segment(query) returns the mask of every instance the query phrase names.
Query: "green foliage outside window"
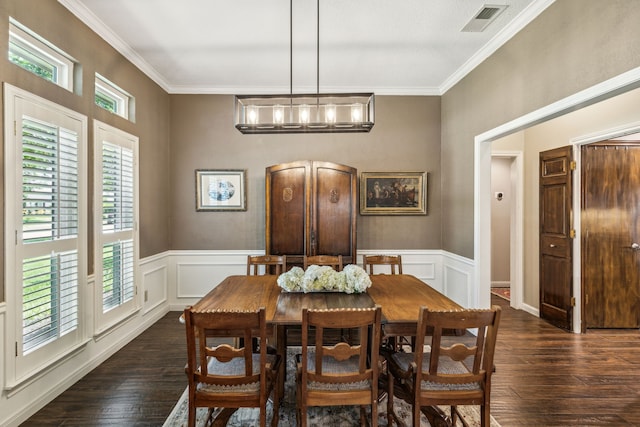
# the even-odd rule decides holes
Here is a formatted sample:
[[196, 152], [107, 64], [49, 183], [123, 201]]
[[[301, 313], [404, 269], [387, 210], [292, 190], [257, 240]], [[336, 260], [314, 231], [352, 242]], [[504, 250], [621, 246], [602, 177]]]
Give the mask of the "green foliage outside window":
[[46, 68], [41, 65], [28, 60], [23, 57], [18, 55], [13, 52], [9, 52], [9, 60], [13, 63], [45, 79], [54, 82], [54, 67]]

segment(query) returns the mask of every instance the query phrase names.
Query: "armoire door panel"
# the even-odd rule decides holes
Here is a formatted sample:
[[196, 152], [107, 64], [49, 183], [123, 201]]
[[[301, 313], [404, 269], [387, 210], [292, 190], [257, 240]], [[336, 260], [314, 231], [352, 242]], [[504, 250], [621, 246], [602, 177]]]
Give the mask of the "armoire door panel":
[[303, 165], [295, 167], [288, 167], [272, 170], [266, 186], [271, 187], [267, 193], [267, 224], [266, 228], [270, 245], [269, 253], [276, 255], [302, 255], [306, 254], [305, 239], [308, 219], [306, 211], [307, 199], [307, 168]]
[[341, 254], [351, 254], [352, 239], [351, 235], [352, 227], [352, 212], [355, 200], [351, 197], [355, 183], [354, 175], [350, 170], [346, 171], [323, 166], [315, 168], [315, 186], [313, 199], [315, 203], [313, 207], [312, 222], [315, 233], [315, 247], [312, 251], [316, 254], [336, 255]]

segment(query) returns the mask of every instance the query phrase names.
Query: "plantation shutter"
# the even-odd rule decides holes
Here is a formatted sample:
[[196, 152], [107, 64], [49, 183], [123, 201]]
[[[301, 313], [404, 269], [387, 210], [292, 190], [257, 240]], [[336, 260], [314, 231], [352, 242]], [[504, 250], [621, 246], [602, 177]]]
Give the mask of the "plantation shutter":
[[130, 313], [137, 308], [136, 291], [136, 267], [137, 253], [136, 224], [137, 220], [136, 203], [136, 181], [137, 173], [136, 166], [137, 138], [102, 123], [96, 123], [96, 153], [100, 153], [96, 160], [96, 199], [98, 203], [95, 213], [99, 213], [101, 225], [96, 228], [100, 230], [96, 240], [99, 244], [96, 254], [96, 275], [101, 291], [98, 330], [107, 327]]
[[[104, 142], [103, 147], [103, 183], [102, 202], [103, 208], [102, 221], [103, 233], [108, 233], [116, 231], [133, 231], [134, 218], [133, 203], [133, 150]], [[108, 310], [132, 299], [134, 295], [133, 266], [133, 239], [128, 239], [104, 243], [102, 250], [103, 254], [103, 311]]]
[[5, 389], [10, 391], [57, 362], [86, 343], [86, 324], [87, 255], [87, 117], [6, 83], [4, 88], [4, 211], [5, 233], [4, 246], [6, 309], [4, 333]]
[[22, 200], [22, 242], [25, 246], [22, 272], [23, 294], [22, 321], [22, 351], [26, 353], [76, 328], [78, 324], [78, 249], [65, 250], [73, 246], [78, 234], [78, 135], [73, 131], [27, 117], [22, 118]]

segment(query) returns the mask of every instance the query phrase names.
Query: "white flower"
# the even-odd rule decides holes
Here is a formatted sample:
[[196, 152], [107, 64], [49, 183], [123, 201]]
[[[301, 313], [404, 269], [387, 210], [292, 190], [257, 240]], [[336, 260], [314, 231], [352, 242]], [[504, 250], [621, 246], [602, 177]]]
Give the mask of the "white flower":
[[290, 292], [311, 292], [334, 291], [349, 293], [360, 293], [365, 292], [367, 288], [371, 286], [371, 281], [366, 271], [356, 265], [348, 265], [344, 267], [343, 271], [337, 273], [331, 266], [326, 266], [310, 265], [305, 272], [299, 267], [293, 267], [291, 270], [280, 275], [277, 280], [278, 285], [284, 290]]
[[277, 280], [278, 285], [283, 289], [289, 292], [297, 292], [301, 291], [301, 286], [302, 278], [304, 274], [304, 270], [297, 266], [286, 272], [280, 275]]
[[345, 275], [346, 284], [344, 292], [348, 293], [360, 293], [365, 292], [367, 288], [371, 287], [371, 281], [369, 276], [364, 269], [356, 265], [350, 264], [344, 267], [343, 272]]

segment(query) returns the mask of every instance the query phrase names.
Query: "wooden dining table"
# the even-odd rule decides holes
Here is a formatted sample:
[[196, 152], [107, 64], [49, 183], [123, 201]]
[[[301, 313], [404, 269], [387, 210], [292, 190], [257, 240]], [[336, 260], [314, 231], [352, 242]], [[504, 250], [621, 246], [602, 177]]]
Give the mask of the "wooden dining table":
[[[264, 306], [268, 325], [276, 326], [276, 341], [277, 349], [280, 354], [286, 354], [287, 342], [286, 326], [302, 325], [302, 307], [317, 309], [346, 308], [366, 308], [380, 305], [382, 309], [382, 337], [415, 335], [420, 307], [425, 306], [435, 310], [460, 310], [461, 306], [416, 277], [411, 275], [394, 275], [380, 274], [370, 276], [372, 284], [365, 293], [349, 294], [338, 292], [322, 292], [308, 293], [283, 291], [277, 284], [277, 276], [273, 275], [239, 275], [229, 276], [193, 305], [195, 311], [220, 310], [256, 310]], [[432, 425], [442, 425], [441, 420], [437, 419], [441, 414], [431, 411], [426, 414]]]

